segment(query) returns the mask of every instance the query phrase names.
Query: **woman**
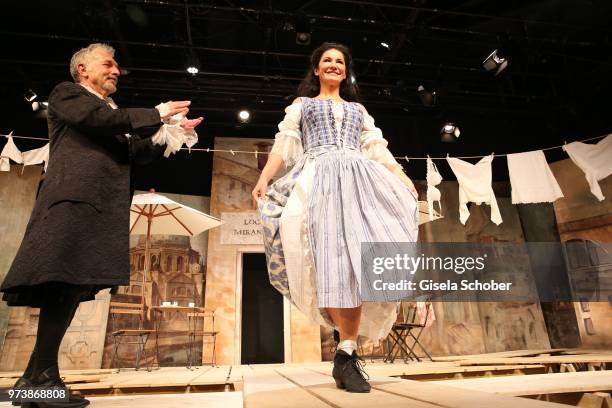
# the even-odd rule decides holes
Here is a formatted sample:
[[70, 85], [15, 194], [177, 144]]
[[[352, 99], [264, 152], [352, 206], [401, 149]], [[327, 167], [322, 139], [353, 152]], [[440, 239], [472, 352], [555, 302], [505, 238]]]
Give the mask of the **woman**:
[[[298, 98], [286, 110], [266, 165], [252, 193], [254, 201], [258, 203], [263, 220], [266, 252], [271, 283], [304, 313], [316, 322], [337, 327], [341, 339], [334, 360], [333, 376], [338, 387], [353, 392], [369, 392], [370, 388], [356, 354], [358, 334], [377, 340], [386, 336], [396, 318], [394, 303], [362, 303], [360, 292], [361, 285], [360, 250], [362, 242], [415, 242], [417, 238], [417, 196], [412, 183], [387, 149], [387, 142], [364, 107], [358, 103], [358, 90], [353, 78], [351, 54], [345, 45], [325, 42], [313, 52], [309, 71], [298, 88]], [[294, 167], [268, 189], [268, 183], [283, 165]]]

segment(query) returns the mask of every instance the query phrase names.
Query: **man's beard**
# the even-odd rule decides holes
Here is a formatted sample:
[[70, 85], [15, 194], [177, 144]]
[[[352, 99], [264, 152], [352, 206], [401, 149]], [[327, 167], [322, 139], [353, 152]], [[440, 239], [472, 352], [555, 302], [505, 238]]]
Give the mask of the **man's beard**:
[[103, 83], [103, 89], [107, 91], [109, 95], [117, 91], [117, 89], [116, 82], [111, 81], [113, 80], [108, 80]]

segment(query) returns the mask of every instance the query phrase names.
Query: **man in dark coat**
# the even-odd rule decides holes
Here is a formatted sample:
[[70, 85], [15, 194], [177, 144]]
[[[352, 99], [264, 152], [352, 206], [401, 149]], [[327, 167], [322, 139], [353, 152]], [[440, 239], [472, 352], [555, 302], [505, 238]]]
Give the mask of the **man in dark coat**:
[[[129, 209], [134, 189], [132, 164], [148, 162], [161, 153], [161, 147], [152, 145], [151, 138], [171, 115], [188, 112], [189, 101], [168, 102], [155, 108], [137, 108], [119, 109], [108, 96], [115, 91], [120, 70], [114, 59], [114, 48], [104, 44], [93, 44], [73, 54], [70, 71], [76, 83], [66, 82], [58, 84], [49, 96], [48, 119], [50, 154], [48, 168], [20, 248], [0, 289], [9, 305], [41, 307], [36, 344], [26, 371], [15, 386], [63, 386], [58, 369], [58, 352], [61, 341], [81, 301], [92, 300], [100, 289], [129, 284]], [[89, 403], [86, 399], [72, 396], [69, 402], [58, 405], [37, 404], [42, 406], [83, 407]], [[190, 129], [201, 123], [201, 118], [190, 120], [183, 118], [183, 129]]]

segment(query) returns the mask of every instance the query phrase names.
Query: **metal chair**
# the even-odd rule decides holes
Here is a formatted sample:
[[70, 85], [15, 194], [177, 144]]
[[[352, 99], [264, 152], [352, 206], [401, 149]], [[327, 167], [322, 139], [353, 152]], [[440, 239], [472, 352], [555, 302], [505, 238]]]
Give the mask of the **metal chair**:
[[[188, 368], [190, 368], [194, 365], [194, 361], [196, 346], [196, 338], [201, 336], [203, 339], [203, 344], [207, 338], [212, 344], [212, 352], [211, 365], [216, 366], [216, 337], [219, 332], [215, 330], [215, 309], [199, 308], [193, 308], [198, 311], [188, 313], [189, 325], [189, 344], [187, 352], [188, 362]], [[202, 320], [202, 329], [198, 330], [197, 322], [200, 317]], [[202, 351], [204, 354], [204, 343]]]
[[[400, 352], [406, 364], [410, 358], [410, 360], [422, 361], [415, 352], [415, 348], [417, 344], [430, 360], [434, 361], [430, 355], [419, 340], [428, 320], [431, 307], [433, 307], [430, 302], [425, 302], [426, 312], [422, 321], [418, 321], [417, 303], [413, 302], [401, 302], [398, 307], [398, 320], [394, 323], [387, 339], [389, 345], [387, 354], [383, 361], [393, 363]], [[407, 344], [411, 341], [412, 345]]]
[[[144, 322], [142, 320], [142, 305], [133, 303], [110, 302], [110, 312], [112, 328], [111, 336], [114, 342], [114, 349], [110, 365], [112, 368], [117, 359], [119, 347], [123, 345], [131, 344], [136, 345], [137, 349], [136, 354], [136, 364], [135, 369], [139, 371], [141, 358], [143, 354], [146, 360], [146, 347], [149, 336], [155, 332], [155, 330], [143, 329]], [[136, 314], [139, 318], [138, 330], [119, 326], [126, 326], [125, 322], [121, 323], [118, 319], [122, 316], [130, 316], [132, 321]], [[116, 368], [120, 371], [122, 367], [120, 365]], [[152, 370], [149, 365], [146, 370]]]

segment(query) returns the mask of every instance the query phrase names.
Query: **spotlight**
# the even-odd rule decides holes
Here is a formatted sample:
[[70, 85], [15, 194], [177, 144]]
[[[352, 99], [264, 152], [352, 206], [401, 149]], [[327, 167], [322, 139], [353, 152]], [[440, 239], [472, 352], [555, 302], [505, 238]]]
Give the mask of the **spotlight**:
[[247, 110], [241, 110], [238, 114], [238, 118], [240, 122], [245, 123], [249, 121], [250, 119], [250, 112]]
[[309, 20], [305, 17], [298, 17], [295, 26], [296, 37], [295, 40], [296, 44], [304, 46], [310, 45], [311, 41], [311, 25]]
[[380, 45], [385, 48], [388, 49], [390, 49], [390, 45], [388, 43], [384, 42], [380, 42]]
[[197, 55], [193, 50], [189, 50], [187, 54], [186, 63], [186, 71], [190, 74], [194, 76], [199, 73], [200, 61]]
[[498, 55], [498, 51], [496, 48], [483, 62], [483, 66], [486, 70], [490, 72], [495, 71], [495, 75], [497, 75], [503, 71], [508, 65], [508, 60]]
[[437, 96], [435, 91], [431, 92], [426, 90], [422, 85], [419, 85], [417, 89], [417, 93], [419, 98], [424, 106], [429, 107], [433, 107], [436, 103], [436, 98]]
[[444, 142], [456, 142], [460, 135], [460, 131], [458, 126], [453, 123], [449, 122], [447, 122], [442, 128], [440, 133], [441, 135], [441, 140]]
[[33, 101], [37, 98], [37, 94], [32, 90], [30, 89], [24, 93], [24, 97], [27, 102], [31, 102]]

